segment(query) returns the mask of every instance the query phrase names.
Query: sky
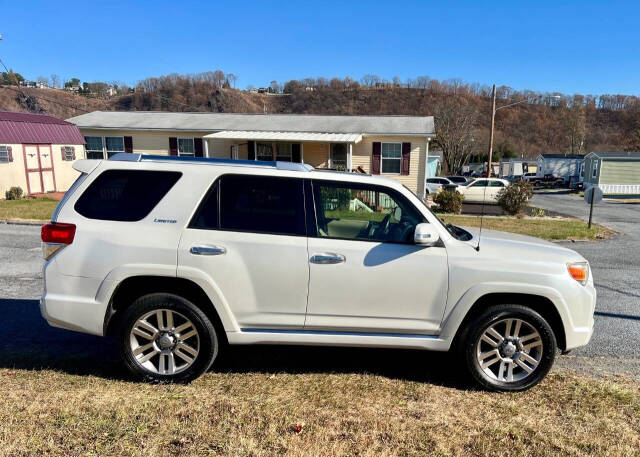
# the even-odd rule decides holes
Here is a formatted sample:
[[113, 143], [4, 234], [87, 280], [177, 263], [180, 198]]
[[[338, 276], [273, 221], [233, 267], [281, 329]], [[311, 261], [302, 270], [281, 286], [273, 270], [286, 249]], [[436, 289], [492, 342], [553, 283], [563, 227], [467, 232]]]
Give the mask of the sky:
[[391, 80], [395, 75], [404, 80], [422, 75], [437, 79], [459, 78], [466, 82], [506, 85], [518, 90], [528, 89], [545, 92], [640, 95], [640, 3], [636, 1], [484, 0], [390, 1], [295, 2], [209, 1], [115, 1], [66, 3], [32, 0], [27, 2], [0, 0], [0, 60], [28, 79], [57, 74], [64, 80], [76, 77], [83, 81], [121, 81], [133, 86], [140, 79], [172, 73], [194, 73], [217, 70], [238, 75], [237, 87], [266, 86], [273, 80], [281, 82], [308, 77], [352, 77], [358, 80], [368, 72]]

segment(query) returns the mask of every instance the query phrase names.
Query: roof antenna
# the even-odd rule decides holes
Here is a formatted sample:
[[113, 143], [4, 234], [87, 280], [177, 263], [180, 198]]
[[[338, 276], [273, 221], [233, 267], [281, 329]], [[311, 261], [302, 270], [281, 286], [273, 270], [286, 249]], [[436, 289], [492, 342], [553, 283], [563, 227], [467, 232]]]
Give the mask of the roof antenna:
[[[486, 185], [484, 186], [483, 193], [483, 197], [481, 214], [480, 225], [478, 240], [477, 247], [476, 245], [475, 249], [478, 253], [480, 250], [480, 245], [482, 230], [485, 205], [486, 195], [486, 190], [489, 184], [489, 180], [487, 177]], [[489, 176], [489, 172], [487, 172], [487, 176]]]

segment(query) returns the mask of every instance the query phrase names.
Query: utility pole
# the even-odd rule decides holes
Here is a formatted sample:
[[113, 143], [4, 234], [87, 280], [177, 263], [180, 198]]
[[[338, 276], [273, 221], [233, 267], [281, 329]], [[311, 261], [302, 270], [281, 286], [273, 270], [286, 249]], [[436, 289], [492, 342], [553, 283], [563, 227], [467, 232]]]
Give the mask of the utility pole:
[[488, 160], [488, 164], [487, 177], [491, 177], [492, 169], [492, 155], [494, 135], [494, 129], [496, 109], [496, 86], [497, 85], [493, 84], [492, 110], [491, 120], [490, 139], [489, 143]]

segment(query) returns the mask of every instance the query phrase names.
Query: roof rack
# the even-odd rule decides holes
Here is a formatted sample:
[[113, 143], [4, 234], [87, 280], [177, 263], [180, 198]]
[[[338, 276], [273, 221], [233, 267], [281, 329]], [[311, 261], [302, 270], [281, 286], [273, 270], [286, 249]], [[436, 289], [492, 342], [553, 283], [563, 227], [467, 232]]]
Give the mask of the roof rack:
[[254, 167], [264, 167], [290, 171], [303, 171], [307, 172], [315, 169], [308, 164], [277, 161], [260, 161], [214, 158], [175, 156], [154, 155], [127, 153], [119, 153], [112, 156], [107, 160], [116, 161], [139, 162], [153, 161], [151, 162], [169, 162], [196, 163], [214, 165], [224, 165]]

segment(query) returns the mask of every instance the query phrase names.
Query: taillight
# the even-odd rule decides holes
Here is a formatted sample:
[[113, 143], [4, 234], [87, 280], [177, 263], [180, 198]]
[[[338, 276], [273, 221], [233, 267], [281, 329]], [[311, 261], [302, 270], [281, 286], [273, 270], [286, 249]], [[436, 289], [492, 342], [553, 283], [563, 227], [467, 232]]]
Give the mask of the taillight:
[[74, 224], [60, 223], [51, 223], [43, 226], [41, 230], [41, 237], [43, 244], [43, 255], [45, 259], [49, 259], [58, 251], [73, 242], [75, 235], [76, 227]]

